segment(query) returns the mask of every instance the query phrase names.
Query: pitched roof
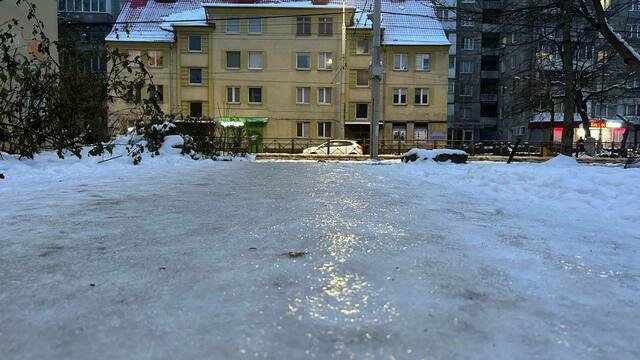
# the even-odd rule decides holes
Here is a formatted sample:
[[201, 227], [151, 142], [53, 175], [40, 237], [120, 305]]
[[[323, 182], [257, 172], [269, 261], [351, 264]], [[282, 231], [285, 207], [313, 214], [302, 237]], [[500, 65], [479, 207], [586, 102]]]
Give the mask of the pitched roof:
[[[207, 26], [205, 7], [282, 8], [329, 8], [334, 9], [343, 7], [341, 0], [329, 0], [327, 5], [315, 5], [309, 0], [148, 0], [126, 0], [116, 24], [105, 40], [110, 41], [159, 42], [173, 42], [174, 37], [171, 31], [174, 26]], [[430, 2], [422, 0], [382, 0], [382, 9], [383, 45], [450, 45], [449, 42]], [[347, 0], [347, 7], [357, 9], [354, 28], [371, 28], [371, 21], [366, 20], [366, 12], [371, 11], [374, 3], [370, 0]]]

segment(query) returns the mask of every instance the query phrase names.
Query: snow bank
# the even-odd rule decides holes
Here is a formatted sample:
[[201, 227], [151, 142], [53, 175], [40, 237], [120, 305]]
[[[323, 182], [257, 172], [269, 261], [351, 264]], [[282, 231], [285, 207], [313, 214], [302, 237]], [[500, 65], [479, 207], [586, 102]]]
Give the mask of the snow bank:
[[580, 166], [575, 158], [564, 155], [559, 155], [541, 164], [544, 166], [562, 168], [571, 167], [575, 167]]
[[467, 155], [469, 154], [462, 150], [452, 149], [439, 149], [429, 150], [417, 148], [414, 148], [401, 155], [404, 157], [413, 155], [417, 155], [421, 159], [433, 159], [439, 155]]
[[417, 148], [414, 148], [401, 155], [402, 162], [412, 162], [418, 160], [432, 160], [442, 162], [451, 161], [455, 163], [466, 163], [468, 155], [465, 151], [454, 149], [439, 149], [429, 150]]

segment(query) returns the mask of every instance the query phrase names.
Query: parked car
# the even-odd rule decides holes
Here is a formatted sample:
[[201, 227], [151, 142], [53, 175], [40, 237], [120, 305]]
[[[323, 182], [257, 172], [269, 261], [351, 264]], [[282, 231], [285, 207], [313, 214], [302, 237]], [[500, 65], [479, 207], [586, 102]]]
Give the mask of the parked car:
[[318, 146], [307, 148], [303, 150], [303, 154], [319, 154], [342, 155], [362, 155], [363, 153], [362, 146], [355, 141], [349, 140], [332, 140], [328, 142]]

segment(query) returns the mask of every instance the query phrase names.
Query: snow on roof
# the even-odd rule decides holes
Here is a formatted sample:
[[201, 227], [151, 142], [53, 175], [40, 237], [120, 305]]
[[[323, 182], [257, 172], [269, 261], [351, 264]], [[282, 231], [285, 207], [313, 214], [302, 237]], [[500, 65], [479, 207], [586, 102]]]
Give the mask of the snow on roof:
[[[326, 5], [315, 5], [309, 0], [257, 0], [253, 3], [242, 0], [126, 0], [116, 24], [105, 40], [110, 41], [157, 42], [174, 42], [172, 28], [178, 26], [207, 26], [205, 7], [281, 8], [303, 9], [301, 8], [336, 9], [342, 8], [342, 2], [338, 0], [329, 0]], [[382, 9], [383, 45], [450, 45], [433, 7], [429, 2], [416, 0], [382, 0]], [[368, 0], [347, 0], [347, 8], [356, 9], [352, 28], [370, 29], [372, 24], [367, 17], [367, 11], [371, 11], [372, 2]]]
[[174, 36], [170, 29], [171, 25], [177, 25], [166, 22], [172, 21], [187, 20], [186, 15], [198, 16], [191, 19], [205, 20], [204, 10], [202, 7], [202, 0], [126, 0], [123, 4], [122, 9], [115, 25], [110, 33], [106, 38], [106, 41], [156, 42], [174, 42]]

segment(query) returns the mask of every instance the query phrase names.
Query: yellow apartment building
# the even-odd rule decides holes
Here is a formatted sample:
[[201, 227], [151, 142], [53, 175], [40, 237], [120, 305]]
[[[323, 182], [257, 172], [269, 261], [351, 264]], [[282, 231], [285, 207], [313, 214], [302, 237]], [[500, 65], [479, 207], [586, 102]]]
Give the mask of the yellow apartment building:
[[[368, 138], [371, 110], [371, 95], [368, 69], [371, 62], [371, 22], [364, 11], [365, 1], [348, 1], [344, 4], [332, 1], [276, 1], [177, 0], [169, 2], [154, 0], [135, 0], [125, 3], [116, 25], [107, 38], [108, 45], [144, 59], [153, 74], [164, 112], [207, 118], [222, 122], [242, 122], [252, 131], [260, 133], [264, 138]], [[414, 0], [394, 1], [383, 0], [383, 62], [385, 69], [382, 94], [382, 138], [392, 140], [444, 140], [446, 135], [448, 51], [449, 44], [431, 6]], [[112, 117], [127, 117], [127, 104], [117, 103], [111, 109]]]

